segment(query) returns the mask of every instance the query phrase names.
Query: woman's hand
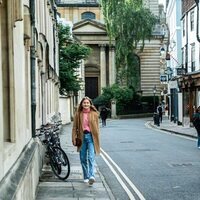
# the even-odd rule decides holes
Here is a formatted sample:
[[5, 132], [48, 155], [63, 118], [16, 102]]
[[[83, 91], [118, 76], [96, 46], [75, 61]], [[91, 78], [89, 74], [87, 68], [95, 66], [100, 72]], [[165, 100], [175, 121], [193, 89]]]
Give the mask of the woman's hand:
[[76, 140], [73, 140], [72, 142], [73, 146], [76, 146]]

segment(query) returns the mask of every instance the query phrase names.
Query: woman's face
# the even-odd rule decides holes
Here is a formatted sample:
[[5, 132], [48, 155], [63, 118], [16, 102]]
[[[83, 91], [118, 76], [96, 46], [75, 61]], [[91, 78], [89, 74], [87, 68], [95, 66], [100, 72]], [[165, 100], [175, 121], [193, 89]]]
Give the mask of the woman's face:
[[82, 103], [82, 107], [85, 109], [89, 109], [91, 104], [90, 105], [90, 101], [88, 99], [84, 99]]

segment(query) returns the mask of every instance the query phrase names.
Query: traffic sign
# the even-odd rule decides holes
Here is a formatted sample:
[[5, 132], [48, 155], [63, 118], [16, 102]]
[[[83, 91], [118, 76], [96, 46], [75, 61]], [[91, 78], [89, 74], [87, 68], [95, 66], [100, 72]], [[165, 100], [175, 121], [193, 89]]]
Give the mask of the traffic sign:
[[160, 81], [163, 82], [167, 82], [167, 76], [165, 75], [160, 75]]

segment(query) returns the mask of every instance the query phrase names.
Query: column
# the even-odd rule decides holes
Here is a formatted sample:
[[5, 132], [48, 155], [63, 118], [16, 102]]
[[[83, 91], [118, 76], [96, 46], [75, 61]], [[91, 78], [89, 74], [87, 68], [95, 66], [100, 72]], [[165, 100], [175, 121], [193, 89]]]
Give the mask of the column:
[[112, 51], [112, 69], [113, 71], [112, 76], [113, 84], [116, 83], [116, 72], [115, 59], [115, 49], [113, 45], [112, 49], [111, 53]]
[[116, 81], [115, 82], [116, 77], [115, 62], [115, 55], [114, 46], [112, 46], [114, 45], [110, 46], [109, 51], [109, 85], [111, 85], [115, 83]]
[[106, 87], [106, 54], [105, 49], [106, 51], [106, 46], [107, 45], [104, 44], [100, 45], [100, 78], [101, 84], [100, 82], [101, 86], [101, 90], [103, 87]]

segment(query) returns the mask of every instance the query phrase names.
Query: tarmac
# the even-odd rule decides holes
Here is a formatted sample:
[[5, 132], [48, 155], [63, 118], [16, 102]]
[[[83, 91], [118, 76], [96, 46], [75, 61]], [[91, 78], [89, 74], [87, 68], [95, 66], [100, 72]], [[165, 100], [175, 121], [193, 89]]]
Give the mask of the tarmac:
[[187, 126], [177, 125], [177, 123], [173, 123], [175, 122], [169, 120], [167, 116], [164, 116], [163, 119], [162, 123], [160, 123], [160, 126], [155, 125], [153, 121], [149, 121], [148, 124], [149, 125], [153, 128], [159, 129], [165, 131], [169, 132], [173, 134], [176, 134], [189, 137], [193, 138], [197, 138], [197, 132], [195, 128], [188, 125]]
[[[76, 150], [76, 147], [73, 146], [71, 140], [71, 124], [63, 126], [60, 137], [62, 142], [62, 147], [67, 154], [70, 162], [71, 168], [70, 175], [67, 180], [64, 181], [60, 180], [54, 176], [49, 166], [43, 167], [42, 172], [39, 183], [37, 189], [37, 195], [35, 200], [109, 200], [113, 200], [115, 199], [113, 195], [104, 178], [99, 170], [97, 165], [95, 165], [95, 170], [96, 180], [92, 187], [87, 184], [83, 182], [82, 174], [82, 170], [80, 164], [79, 158], [79, 154]], [[154, 124], [153, 120], [148, 121], [146, 124], [152, 128], [158, 129], [169, 132], [173, 134], [177, 134], [194, 138], [196, 138], [197, 134], [195, 128], [187, 126], [181, 126], [171, 121], [166, 117], [164, 115], [163, 122], [158, 126]]]

